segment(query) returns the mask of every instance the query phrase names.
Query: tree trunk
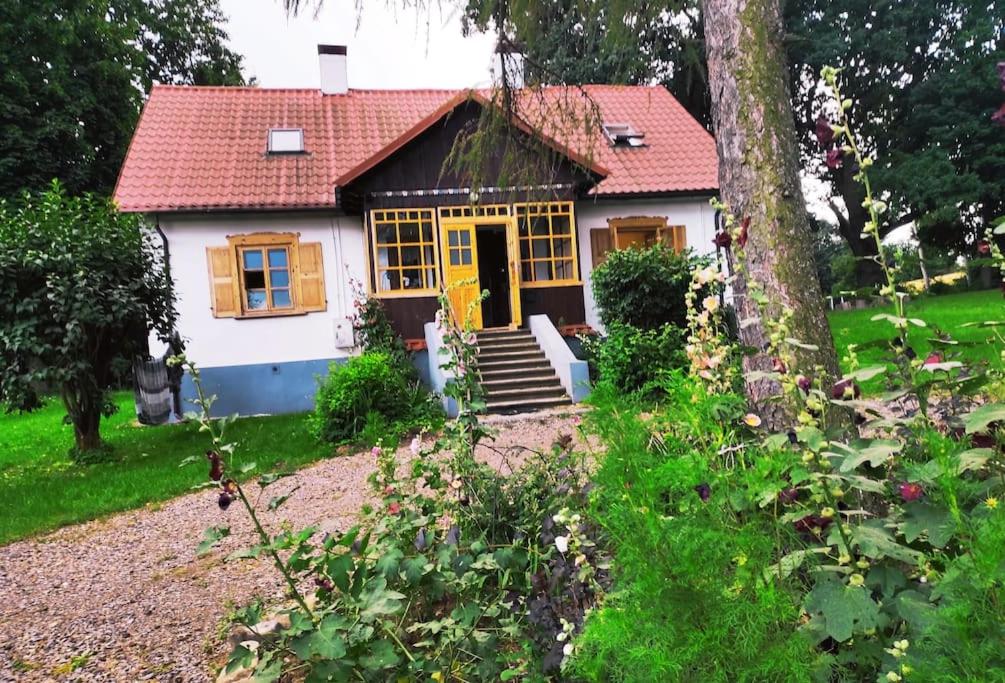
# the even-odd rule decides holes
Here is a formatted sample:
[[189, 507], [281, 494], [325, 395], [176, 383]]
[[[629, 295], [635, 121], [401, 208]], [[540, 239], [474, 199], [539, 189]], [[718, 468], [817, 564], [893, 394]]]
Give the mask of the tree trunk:
[[[771, 304], [768, 314], [776, 317], [784, 304], [794, 312], [789, 335], [817, 347], [817, 351], [795, 348], [798, 369], [809, 375], [817, 365], [836, 376], [838, 365], [813, 258], [813, 245], [799, 178], [799, 159], [782, 41], [783, 27], [780, 0], [702, 0], [713, 117], [719, 161], [719, 181], [722, 198], [738, 219], [750, 217], [749, 238], [745, 250], [746, 275], [734, 282], [734, 294], [740, 320], [749, 322], [740, 332], [744, 345], [763, 350], [745, 358], [744, 370], [771, 370], [771, 360], [764, 351], [767, 339], [756, 303], [748, 295], [748, 279], [758, 282]], [[766, 399], [777, 393], [777, 383], [761, 381], [746, 383], [747, 394], [765, 422], [775, 428], [790, 424], [792, 407]]]
[[70, 420], [73, 424], [76, 449], [81, 452], [97, 449], [102, 445], [99, 428], [101, 416], [100, 405], [94, 405], [94, 402], [78, 395], [69, 387], [64, 387], [62, 394], [63, 402]]
[[869, 216], [862, 204], [866, 196], [862, 185], [853, 178], [858, 171], [846, 156], [846, 163], [836, 170], [836, 185], [848, 212], [844, 212], [835, 204], [830, 201], [830, 207], [838, 222], [839, 232], [856, 258], [855, 265], [856, 288], [869, 288], [885, 283], [885, 274], [876, 259], [878, 252], [873, 236], [861, 237]]

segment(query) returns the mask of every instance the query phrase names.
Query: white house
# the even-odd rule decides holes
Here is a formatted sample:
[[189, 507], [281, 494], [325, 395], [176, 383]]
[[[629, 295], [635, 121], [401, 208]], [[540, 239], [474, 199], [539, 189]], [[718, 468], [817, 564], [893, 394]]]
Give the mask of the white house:
[[[715, 215], [707, 201], [718, 189], [714, 139], [663, 87], [590, 85], [582, 88], [549, 87], [530, 95], [510, 125], [512, 140], [552, 155], [547, 174], [518, 186], [498, 181], [471, 188], [443, 164], [458, 135], [470, 130], [487, 108], [496, 107], [489, 92], [445, 90], [349, 90], [344, 46], [319, 46], [322, 80], [320, 90], [225, 87], [155, 86], [141, 116], [118, 181], [114, 197], [122, 211], [144, 213], [162, 234], [179, 306], [178, 330], [210, 389], [219, 395], [218, 413], [276, 413], [310, 408], [318, 375], [353, 352], [351, 277], [382, 299], [395, 329], [417, 350], [426, 347], [425, 324], [433, 320], [440, 286], [474, 277], [479, 284], [453, 293], [458, 304], [482, 288], [492, 292], [480, 311], [479, 329], [520, 331], [534, 317], [566, 333], [599, 325], [590, 287], [591, 272], [609, 249], [659, 241], [704, 253], [712, 248]], [[567, 102], [601, 114], [596, 134], [588, 140], [581, 125], [567, 134], [551, 119]]]

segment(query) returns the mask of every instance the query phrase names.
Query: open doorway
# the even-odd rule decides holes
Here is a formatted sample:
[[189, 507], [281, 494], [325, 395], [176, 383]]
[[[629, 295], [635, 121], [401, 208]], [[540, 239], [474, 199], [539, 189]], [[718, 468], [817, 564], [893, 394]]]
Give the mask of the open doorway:
[[510, 302], [510, 287], [508, 264], [506, 229], [504, 225], [477, 225], [476, 230], [479, 281], [481, 289], [489, 291], [489, 296], [482, 302], [482, 320], [484, 328], [507, 327], [512, 321]]

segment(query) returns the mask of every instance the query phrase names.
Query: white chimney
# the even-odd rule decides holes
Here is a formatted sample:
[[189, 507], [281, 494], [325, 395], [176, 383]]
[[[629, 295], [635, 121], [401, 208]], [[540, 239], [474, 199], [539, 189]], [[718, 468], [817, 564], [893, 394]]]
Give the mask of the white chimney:
[[320, 72], [320, 85], [322, 94], [344, 94], [348, 93], [347, 70], [347, 47], [342, 45], [318, 45]]

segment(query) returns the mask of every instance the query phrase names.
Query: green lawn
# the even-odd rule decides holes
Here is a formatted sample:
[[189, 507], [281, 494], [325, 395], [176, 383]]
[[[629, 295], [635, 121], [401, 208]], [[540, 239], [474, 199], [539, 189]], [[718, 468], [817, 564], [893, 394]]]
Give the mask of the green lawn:
[[[1005, 320], [1005, 300], [999, 290], [980, 291], [921, 298], [908, 302], [908, 316], [922, 319], [930, 326], [926, 328], [910, 327], [909, 337], [911, 345], [920, 356], [925, 357], [933, 348], [926, 340], [932, 336], [932, 329], [937, 329], [949, 334], [955, 340], [962, 343], [957, 348], [963, 362], [991, 361], [997, 362], [1001, 344], [988, 342], [994, 334], [990, 328], [960, 328], [964, 323], [991, 320]], [[829, 318], [839, 357], [844, 356], [850, 344], [862, 344], [879, 339], [893, 339], [893, 329], [888, 322], [872, 322], [871, 317], [882, 312], [892, 312], [890, 306], [885, 307], [831, 312]], [[883, 355], [883, 349], [871, 348], [858, 353], [862, 366], [877, 364]]]
[[[114, 396], [120, 410], [112, 418], [102, 420], [102, 437], [114, 447], [118, 461], [81, 467], [68, 461], [67, 452], [73, 440], [71, 427], [62, 423], [64, 411], [60, 403], [52, 402], [42, 410], [28, 415], [0, 414], [0, 544], [65, 525], [171, 498], [206, 480], [208, 469], [203, 461], [180, 469], [179, 464], [186, 456], [203, 454], [208, 448], [208, 436], [192, 424], [145, 427], [136, 424], [132, 393], [122, 392]], [[296, 467], [328, 455], [331, 449], [318, 445], [307, 429], [305, 414], [241, 419], [228, 427], [228, 439], [237, 442], [236, 462], [256, 461], [260, 472]]]

